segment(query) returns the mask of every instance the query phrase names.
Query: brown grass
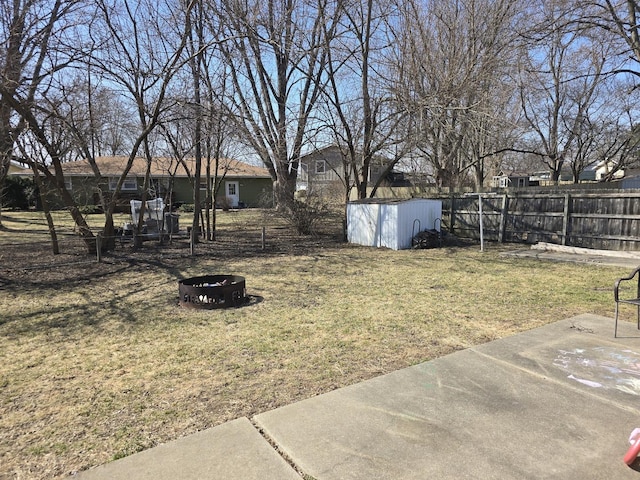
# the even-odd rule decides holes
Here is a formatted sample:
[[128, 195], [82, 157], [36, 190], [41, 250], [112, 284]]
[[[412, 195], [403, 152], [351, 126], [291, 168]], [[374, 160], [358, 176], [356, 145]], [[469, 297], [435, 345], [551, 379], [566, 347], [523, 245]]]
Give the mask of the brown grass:
[[[298, 237], [272, 217], [247, 210], [220, 216], [219, 241], [199, 246], [193, 258], [183, 238], [164, 248], [149, 242], [137, 252], [128, 245], [120, 247], [100, 264], [86, 256], [74, 237], [63, 237], [63, 254], [52, 259], [46, 244], [24, 243], [42, 238], [46, 230], [38, 214], [4, 212], [0, 245], [0, 478], [50, 478], [61, 477], [242, 416], [252, 415], [458, 350], [585, 312], [611, 316], [613, 308], [611, 288], [622, 269], [581, 264], [556, 263], [500, 256], [500, 251], [514, 246], [489, 245], [482, 254], [477, 245], [424, 250], [393, 251], [342, 244], [335, 219], [325, 225], [325, 232], [313, 238]], [[239, 309], [204, 311], [182, 309], [177, 304], [177, 280], [208, 273], [231, 273], [245, 276], [252, 303]], [[267, 224], [267, 249], [260, 249], [260, 228]]]

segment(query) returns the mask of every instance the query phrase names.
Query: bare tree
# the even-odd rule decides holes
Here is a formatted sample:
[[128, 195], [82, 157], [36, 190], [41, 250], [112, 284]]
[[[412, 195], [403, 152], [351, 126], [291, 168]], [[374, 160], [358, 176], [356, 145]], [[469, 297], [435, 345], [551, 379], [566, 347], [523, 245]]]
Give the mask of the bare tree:
[[61, 198], [76, 224], [79, 233], [85, 240], [90, 251], [94, 249], [93, 235], [84, 218], [65, 186], [61, 166], [67, 153], [66, 136], [61, 131], [57, 108], [59, 101], [60, 86], [63, 82], [65, 70], [76, 63], [82, 52], [76, 47], [79, 43], [79, 15], [85, 4], [68, 0], [44, 1], [23, 1], [15, 0], [9, 4], [5, 3], [2, 12], [3, 41], [7, 47], [6, 53], [0, 62], [2, 73], [0, 80], [1, 111], [0, 116], [0, 134], [1, 164], [0, 181], [2, 181], [17, 138], [25, 131], [39, 143], [45, 155], [46, 162], [36, 163], [36, 159], [31, 159], [31, 166], [49, 179], [49, 183], [55, 186]]
[[233, 157], [230, 153], [238, 143], [237, 133], [234, 129], [234, 123], [225, 106], [228, 102], [228, 87], [225, 75], [218, 75], [211, 62], [207, 62], [207, 74], [204, 80], [206, 92], [206, 99], [204, 119], [205, 144], [204, 149], [206, 162], [205, 166], [206, 178], [208, 208], [206, 218], [207, 236], [208, 240], [215, 240], [216, 230], [216, 199], [226, 196], [224, 182], [230, 166], [229, 162]]
[[582, 27], [579, 21], [579, 14], [570, 2], [562, 0], [550, 0], [543, 3], [538, 24], [538, 31], [535, 44], [529, 47], [526, 55], [522, 55], [520, 83], [520, 94], [524, 120], [531, 133], [529, 137], [529, 147], [537, 152], [542, 162], [550, 171], [552, 181], [558, 182], [562, 170], [571, 152], [591, 106], [598, 101], [599, 89], [604, 80], [603, 74], [610, 54], [610, 44], [606, 38]]
[[[40, 128], [36, 113], [38, 98], [54, 79], [55, 75], [73, 63], [77, 50], [73, 42], [76, 24], [74, 16], [83, 6], [82, 2], [67, 0], [46, 1], [42, 0], [11, 0], [0, 5], [0, 102], [0, 189], [4, 183], [10, 162], [14, 155], [14, 143], [24, 128], [31, 128], [40, 141], [45, 142], [44, 149], [53, 148], [53, 143], [47, 141], [45, 129]], [[73, 205], [69, 205], [71, 212], [77, 222], [81, 220], [75, 215]], [[58, 154], [52, 150], [52, 162], [58, 161]]]
[[513, 129], [503, 112], [510, 104], [510, 86], [508, 80], [513, 63], [514, 37], [517, 14], [515, 2], [458, 0], [451, 2], [421, 2], [417, 1], [403, 2], [403, 38], [401, 44], [399, 67], [399, 98], [411, 113], [411, 122], [408, 123], [416, 150], [424, 157], [438, 186], [447, 187], [458, 187], [473, 181], [481, 189], [485, 174], [484, 159], [508, 146], [512, 136], [496, 132]]
[[633, 0], [595, 0], [577, 3], [582, 9], [579, 22], [596, 27], [607, 36], [612, 33], [621, 41], [624, 46], [617, 56], [621, 60], [620, 64], [615, 66], [611, 71], [615, 73], [630, 74], [636, 77], [640, 77], [640, 71], [639, 67], [640, 61], [640, 2]]
[[628, 169], [638, 168], [640, 164], [640, 127], [638, 120], [640, 113], [640, 91], [634, 87], [635, 82], [631, 79], [622, 80], [617, 76], [616, 81], [608, 92], [607, 101], [600, 103], [594, 127], [595, 140], [590, 155], [592, 159], [605, 169], [605, 174], [601, 181], [610, 181], [621, 175]]
[[280, 209], [286, 207], [293, 199], [298, 171], [300, 152], [307, 133], [309, 119], [319, 95], [326, 62], [323, 22], [334, 19], [334, 3], [327, 0], [270, 0], [260, 1], [220, 0], [217, 4], [217, 13], [225, 28], [223, 32], [227, 40], [221, 47], [230, 81], [234, 90], [230, 112], [237, 113], [238, 126], [248, 144], [268, 169], [274, 184], [275, 200]]
[[117, 102], [117, 96], [111, 91], [92, 82], [91, 70], [87, 68], [86, 77], [79, 75], [67, 75], [64, 84], [60, 85], [60, 92], [54, 103], [48, 102], [50, 110], [55, 116], [68, 137], [68, 150], [66, 155], [68, 160], [85, 159], [91, 167], [95, 180], [90, 189], [85, 190], [87, 201], [103, 206], [108, 203], [104, 193], [108, 191], [108, 184], [102, 175], [96, 158], [104, 154], [113, 155], [121, 154], [126, 143], [130, 138], [132, 124], [129, 119], [131, 112], [127, 115], [123, 110], [122, 102]]
[[16, 142], [16, 146], [23, 156], [30, 158], [29, 164], [34, 176], [34, 182], [46, 221], [51, 242], [52, 252], [55, 256], [60, 253], [58, 238], [54, 221], [51, 212], [51, 208], [49, 200], [49, 186], [51, 182], [44, 182], [42, 178], [41, 168], [45, 170], [49, 175], [49, 180], [53, 177], [46, 167], [48, 158], [46, 151], [42, 151], [38, 141], [33, 136], [27, 133], [20, 136]]
[[[150, 133], [157, 127], [166, 108], [166, 94], [171, 81], [185, 62], [183, 55], [191, 27], [190, 12], [194, 3], [168, 0], [166, 2], [97, 0], [96, 4], [97, 16], [89, 31], [93, 47], [89, 66], [107, 82], [119, 90], [123, 98], [135, 109], [137, 122], [136, 137], [128, 156], [128, 160], [105, 210], [105, 237], [112, 238], [114, 233], [113, 214], [117, 205], [119, 193], [141, 147], [147, 163], [143, 192], [143, 208], [149, 182], [149, 173], [152, 160], [152, 152], [148, 141]], [[114, 246], [112, 241], [105, 244], [107, 248]], [[140, 218], [144, 217], [141, 210]]]
[[397, 17], [396, 7], [391, 2], [374, 2], [370, 0], [355, 0], [342, 2], [342, 10], [337, 23], [331, 19], [324, 20], [327, 48], [327, 66], [328, 84], [323, 90], [323, 99], [327, 106], [324, 115], [327, 129], [342, 152], [343, 162], [341, 171], [336, 172], [343, 182], [346, 201], [350, 198], [351, 188], [356, 187], [358, 198], [367, 198], [371, 168], [377, 157], [384, 157], [384, 161], [380, 160], [383, 170], [377, 177], [370, 194], [375, 196], [375, 190], [400, 159], [403, 152], [398, 148], [402, 143], [400, 124], [404, 116], [403, 106], [396, 101], [393, 94], [395, 83], [391, 59], [393, 55], [393, 31], [391, 27]]
[[76, 151], [79, 156], [88, 160], [91, 164], [92, 168], [97, 169], [94, 158], [104, 156], [114, 156], [127, 154], [133, 141], [131, 132], [135, 130], [136, 122], [131, 120], [135, 115], [135, 110], [128, 109], [117, 91], [102, 85], [100, 78], [94, 75], [88, 67], [87, 71], [76, 74], [64, 87], [64, 101], [69, 112], [68, 117], [68, 128], [73, 131], [77, 139]]
[[[190, 98], [174, 98], [175, 103], [169, 114], [165, 116], [160, 126], [159, 134], [163, 139], [161, 143], [166, 144], [167, 157], [173, 159], [167, 167], [167, 172], [173, 179], [178, 171], [185, 173], [189, 179], [193, 189], [198, 189], [206, 195], [202, 200], [205, 213], [199, 215], [206, 229], [206, 239], [215, 240], [216, 217], [215, 210], [215, 201], [220, 195], [226, 175], [231, 167], [230, 152], [235, 142], [234, 123], [228, 118], [227, 107], [222, 105], [225, 79], [214, 70], [210, 70], [205, 61], [205, 68], [201, 71], [202, 91], [201, 104], [197, 104]], [[196, 162], [194, 156], [196, 140], [195, 127], [197, 116], [196, 110], [200, 110], [201, 132], [199, 136], [201, 144], [201, 179], [196, 179], [195, 171]], [[192, 79], [187, 79], [185, 85], [189, 85]], [[175, 89], [181, 89], [179, 83]], [[189, 90], [183, 86], [182, 91]]]

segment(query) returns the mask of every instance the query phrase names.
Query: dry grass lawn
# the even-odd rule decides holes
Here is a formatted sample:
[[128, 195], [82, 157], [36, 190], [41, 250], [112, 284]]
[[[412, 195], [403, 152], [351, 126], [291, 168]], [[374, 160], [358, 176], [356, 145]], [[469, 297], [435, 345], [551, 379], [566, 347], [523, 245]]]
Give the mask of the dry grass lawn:
[[[613, 315], [612, 284], [617, 277], [627, 273], [619, 268], [548, 262], [499, 256], [501, 250], [520, 246], [489, 245], [482, 254], [477, 246], [447, 246], [438, 249], [395, 251], [354, 246], [340, 242], [339, 220], [329, 218], [318, 237], [297, 237], [285, 225], [259, 212], [249, 210], [220, 215], [219, 240], [199, 246], [192, 258], [184, 238], [162, 248], [150, 241], [139, 251], [121, 245], [100, 264], [80, 250], [71, 236], [63, 236], [62, 254], [53, 259], [46, 244], [46, 230], [41, 213], [4, 212], [0, 246], [0, 478], [59, 478], [239, 417], [252, 415], [455, 351], [582, 313]], [[251, 303], [238, 309], [203, 311], [179, 308], [177, 280], [191, 276], [216, 273], [245, 275]], [[263, 251], [260, 244], [260, 228], [267, 224], [267, 245]], [[66, 222], [66, 217], [57, 215], [57, 222]]]

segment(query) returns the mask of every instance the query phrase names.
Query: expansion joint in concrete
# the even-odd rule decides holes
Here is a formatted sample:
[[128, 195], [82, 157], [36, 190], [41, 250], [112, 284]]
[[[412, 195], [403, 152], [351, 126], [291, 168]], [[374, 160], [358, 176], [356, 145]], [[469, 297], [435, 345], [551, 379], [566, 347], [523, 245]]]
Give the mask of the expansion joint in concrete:
[[282, 459], [304, 480], [316, 480], [314, 477], [304, 472], [291, 458], [272, 437], [265, 432], [263, 428], [258, 425], [254, 418], [251, 418], [250, 421], [253, 426], [260, 435], [265, 439]]

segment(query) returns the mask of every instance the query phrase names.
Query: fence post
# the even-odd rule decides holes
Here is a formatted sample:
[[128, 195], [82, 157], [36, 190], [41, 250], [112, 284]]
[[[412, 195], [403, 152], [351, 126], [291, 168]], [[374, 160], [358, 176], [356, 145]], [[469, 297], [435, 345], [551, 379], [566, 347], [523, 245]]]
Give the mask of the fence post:
[[98, 233], [96, 237], [96, 250], [97, 262], [100, 263], [102, 259], [101, 253], [102, 251], [102, 234]]
[[262, 227], [261, 238], [261, 246], [262, 250], [265, 250], [266, 236], [266, 227], [264, 226]]
[[505, 237], [507, 221], [508, 209], [508, 195], [504, 193], [502, 200], [502, 204], [498, 240], [499, 243], [505, 243]]
[[481, 252], [484, 252], [484, 237], [483, 216], [482, 193], [478, 194], [478, 203], [479, 225], [479, 230], [480, 238]]
[[565, 195], [564, 203], [563, 216], [562, 245], [566, 246], [570, 243], [569, 238], [571, 227], [570, 223], [571, 209], [571, 197], [570, 193]]
[[455, 214], [455, 194], [452, 192], [450, 196], [450, 217], [449, 221], [450, 225], [449, 224], [450, 231], [453, 235], [454, 230]]

